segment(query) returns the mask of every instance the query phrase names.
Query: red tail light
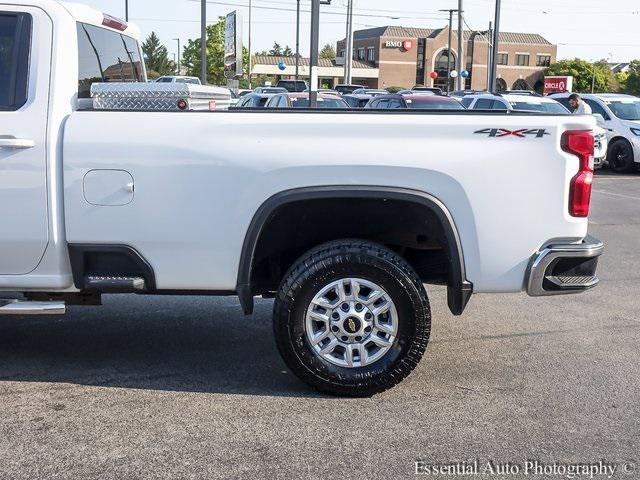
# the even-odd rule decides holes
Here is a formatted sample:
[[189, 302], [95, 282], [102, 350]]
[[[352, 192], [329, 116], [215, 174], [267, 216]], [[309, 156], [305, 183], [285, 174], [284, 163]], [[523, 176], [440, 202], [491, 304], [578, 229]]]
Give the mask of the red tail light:
[[575, 217], [587, 217], [589, 213], [594, 167], [594, 138], [590, 131], [568, 131], [563, 134], [561, 141], [562, 149], [567, 152], [577, 156], [580, 162], [579, 171], [571, 180], [569, 202], [569, 213]]

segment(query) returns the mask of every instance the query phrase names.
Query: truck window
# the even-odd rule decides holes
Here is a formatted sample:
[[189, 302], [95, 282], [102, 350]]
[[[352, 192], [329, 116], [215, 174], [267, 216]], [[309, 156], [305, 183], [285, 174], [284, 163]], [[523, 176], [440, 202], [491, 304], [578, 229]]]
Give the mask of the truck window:
[[91, 25], [78, 23], [77, 29], [79, 52], [79, 79], [78, 98], [90, 98], [90, 87], [95, 82], [144, 82], [144, 73], [137, 42], [131, 38], [109, 30]]
[[27, 99], [30, 43], [31, 43], [31, 16], [27, 14], [4, 13], [0, 11], [0, 111], [8, 111], [17, 110], [25, 104]]

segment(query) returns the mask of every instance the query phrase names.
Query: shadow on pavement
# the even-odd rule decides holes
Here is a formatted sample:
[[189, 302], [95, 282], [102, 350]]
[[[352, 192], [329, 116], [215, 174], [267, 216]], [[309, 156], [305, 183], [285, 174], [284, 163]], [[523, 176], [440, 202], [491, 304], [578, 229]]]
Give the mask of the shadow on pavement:
[[101, 307], [72, 307], [64, 317], [0, 317], [0, 383], [9, 381], [32, 382], [55, 382], [110, 387], [252, 395], [320, 397], [318, 393], [303, 384], [287, 370], [277, 351], [273, 337], [271, 319], [272, 302], [258, 300], [254, 316], [246, 317], [242, 314], [236, 298], [180, 297], [147, 297], [119, 295], [105, 298], [105, 305]]
[[598, 177], [608, 178], [613, 177], [619, 177], [640, 178], [640, 171], [637, 171], [629, 173], [617, 173], [609, 168], [602, 168], [595, 171], [595, 176]]

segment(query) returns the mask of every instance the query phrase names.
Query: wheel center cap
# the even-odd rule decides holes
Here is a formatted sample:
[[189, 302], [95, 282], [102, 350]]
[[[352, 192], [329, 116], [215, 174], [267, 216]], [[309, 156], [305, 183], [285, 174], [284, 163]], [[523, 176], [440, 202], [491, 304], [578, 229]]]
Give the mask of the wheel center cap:
[[347, 333], [352, 334], [359, 332], [362, 326], [361, 320], [355, 317], [349, 317], [343, 321], [343, 328]]

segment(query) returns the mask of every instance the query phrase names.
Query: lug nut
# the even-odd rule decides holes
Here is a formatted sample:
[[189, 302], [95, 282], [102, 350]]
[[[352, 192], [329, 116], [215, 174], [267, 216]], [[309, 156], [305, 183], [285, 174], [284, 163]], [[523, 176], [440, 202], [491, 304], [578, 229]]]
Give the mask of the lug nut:
[[347, 336], [343, 336], [342, 335], [341, 340], [345, 342], [348, 341], [348, 337]]
[[343, 311], [347, 312], [349, 309], [349, 305], [347, 303], [343, 303], [341, 307]]
[[359, 312], [363, 310], [363, 305], [359, 303], [357, 304], [356, 305], [356, 310]]
[[368, 325], [365, 329], [366, 334], [367, 333], [371, 332], [372, 328], [369, 326]]
[[340, 317], [339, 313], [335, 312], [332, 314], [332, 318], [335, 319], [339, 319]]
[[333, 326], [332, 329], [333, 332], [338, 332], [339, 330], [340, 329], [336, 326]]
[[372, 314], [369, 312], [368, 312], [365, 314], [365, 318], [368, 320], [372, 318]]
[[356, 336], [355, 339], [358, 343], [359, 342], [362, 340], [362, 337], [360, 336]]

